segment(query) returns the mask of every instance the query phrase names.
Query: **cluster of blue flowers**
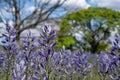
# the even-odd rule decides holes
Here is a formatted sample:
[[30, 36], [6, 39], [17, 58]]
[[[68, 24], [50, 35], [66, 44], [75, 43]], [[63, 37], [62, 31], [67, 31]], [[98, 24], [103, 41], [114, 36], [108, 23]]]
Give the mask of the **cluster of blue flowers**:
[[[55, 51], [55, 48], [54, 48], [57, 43], [56, 39], [55, 41], [56, 36], [56, 32], [48, 27], [50, 26], [45, 25], [40, 35], [40, 39], [35, 38], [37, 37], [31, 36], [31, 35], [30, 31], [28, 35], [30, 37], [26, 38], [21, 38], [19, 43], [20, 44], [16, 43], [16, 31], [15, 29], [10, 27], [11, 26], [7, 26], [6, 29], [8, 33], [2, 35], [5, 37], [3, 41], [2, 39], [2, 43], [5, 44], [1, 46], [4, 48], [0, 50], [0, 80], [120, 80], [120, 56], [119, 52], [120, 42], [120, 37], [118, 36], [116, 36], [114, 44], [111, 48], [111, 52], [110, 53], [103, 51], [99, 54], [84, 53], [84, 51], [80, 50], [75, 52], [71, 52], [70, 50], [61, 49], [61, 51]], [[117, 55], [116, 53], [117, 51]]]

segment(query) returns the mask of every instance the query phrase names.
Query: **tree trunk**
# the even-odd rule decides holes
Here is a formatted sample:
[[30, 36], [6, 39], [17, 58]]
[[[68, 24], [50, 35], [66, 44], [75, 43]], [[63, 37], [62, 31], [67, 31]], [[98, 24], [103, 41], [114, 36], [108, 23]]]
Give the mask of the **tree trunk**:
[[20, 39], [21, 32], [19, 31], [17, 31], [16, 34], [16, 40], [19, 41]]

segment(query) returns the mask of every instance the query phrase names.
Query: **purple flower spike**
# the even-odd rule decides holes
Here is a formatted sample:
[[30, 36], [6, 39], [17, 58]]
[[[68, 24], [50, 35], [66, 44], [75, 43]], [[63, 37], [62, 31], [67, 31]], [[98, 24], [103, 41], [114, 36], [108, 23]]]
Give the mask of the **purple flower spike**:
[[59, 41], [56, 41], [52, 43], [51, 42], [50, 47], [54, 47], [58, 42]]
[[7, 25], [6, 24], [6, 28], [7, 32], [10, 32], [11, 28], [11, 26]]
[[43, 40], [39, 40], [40, 47], [41, 46], [45, 46], [44, 41]]
[[57, 33], [53, 30], [51, 30], [50, 35], [56, 34]]
[[49, 43], [49, 41], [55, 39], [56, 35], [53, 35], [47, 38], [47, 43]]

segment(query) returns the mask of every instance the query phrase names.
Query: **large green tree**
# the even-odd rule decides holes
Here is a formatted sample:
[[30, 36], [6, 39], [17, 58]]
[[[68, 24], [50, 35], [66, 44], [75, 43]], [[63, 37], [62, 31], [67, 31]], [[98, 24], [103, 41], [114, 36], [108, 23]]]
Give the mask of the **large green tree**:
[[[75, 12], [69, 14], [64, 17], [61, 23], [61, 28], [60, 33], [63, 33], [59, 35], [59, 38], [64, 37], [69, 35], [73, 35], [75, 33], [82, 31], [84, 35], [82, 39], [84, 40], [80, 41], [77, 41], [77, 44], [80, 44], [76, 47], [81, 47], [85, 50], [88, 51], [92, 51], [90, 52], [95, 53], [105, 49], [108, 47], [108, 43], [111, 41], [107, 38], [109, 38], [111, 34], [111, 31], [115, 29], [116, 27], [117, 29], [117, 27], [115, 26], [120, 24], [120, 13], [116, 11], [110, 9], [104, 8], [90, 8], [86, 9]], [[118, 28], [119, 29], [119, 25]]]

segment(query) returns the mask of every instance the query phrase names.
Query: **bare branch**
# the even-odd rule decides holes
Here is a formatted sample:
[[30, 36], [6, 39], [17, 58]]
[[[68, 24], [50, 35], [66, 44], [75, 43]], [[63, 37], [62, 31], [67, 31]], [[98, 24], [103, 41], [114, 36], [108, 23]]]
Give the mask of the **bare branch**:
[[[30, 28], [35, 28], [40, 22], [42, 22], [48, 19], [48, 17], [53, 13], [53, 11], [55, 11], [55, 9], [56, 9], [61, 6], [66, 0], [64, 0], [63, 2], [59, 1], [56, 4], [49, 8], [49, 9], [42, 13], [42, 10], [44, 10], [44, 7], [46, 4], [43, 4], [39, 13], [38, 13], [39, 15], [38, 19], [36, 20], [37, 21], [31, 24], [28, 25], [20, 30], [20, 32], [24, 31], [25, 30]], [[42, 19], [42, 16], [44, 16], [44, 18]], [[50, 2], [48, 1], [47, 4]], [[33, 14], [34, 15], [34, 14]], [[45, 15], [45, 16], [44, 15]], [[27, 19], [27, 18], [26, 19]]]
[[24, 21], [25, 21], [37, 13], [37, 9], [35, 9], [32, 13], [23, 19], [21, 20], [20, 25], [20, 26], [23, 25]]
[[15, 10], [9, 11], [7, 12], [11, 14], [12, 14], [12, 18], [13, 18], [15, 23], [14, 24], [15, 29], [16, 27], [17, 32], [17, 36], [19, 37], [21, 33], [22, 32], [27, 29], [34, 28], [40, 23], [43, 22], [48, 19], [50, 15], [60, 7], [62, 7], [63, 3], [67, 0], [55, 0], [58, 1], [52, 4], [51, 3], [52, 0], [42, 0], [38, 2], [38, 0], [31, 0], [35, 3], [33, 3], [33, 7], [35, 7], [35, 8], [32, 12], [28, 13], [23, 14], [26, 16], [22, 17], [24, 16], [20, 14], [25, 12], [23, 11], [30, 12], [26, 10], [28, 9], [25, 9], [24, 11], [25, 6], [27, 3], [27, 1], [25, 0], [11, 0], [7, 2], [4, 2], [8, 5], [10, 6], [6, 8], [11, 8]]
[[13, 5], [15, 9], [15, 19], [16, 23], [15, 21], [15, 27], [17, 30], [21, 28], [19, 27], [20, 21], [20, 12], [19, 8], [17, 4], [17, 0], [13, 0]]

